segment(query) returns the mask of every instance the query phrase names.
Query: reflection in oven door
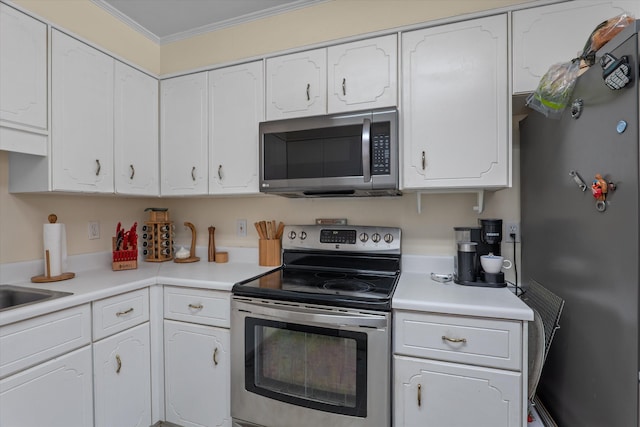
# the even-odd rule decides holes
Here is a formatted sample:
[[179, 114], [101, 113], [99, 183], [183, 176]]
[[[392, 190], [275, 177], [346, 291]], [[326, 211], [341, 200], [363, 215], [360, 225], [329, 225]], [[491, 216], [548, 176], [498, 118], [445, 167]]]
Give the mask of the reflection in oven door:
[[320, 426], [381, 427], [390, 425], [390, 385], [389, 313], [344, 310], [323, 306], [300, 305], [289, 303], [260, 301], [249, 298], [234, 297], [232, 301], [232, 353], [244, 356], [232, 359], [232, 417], [237, 426], [292, 427], [306, 426], [311, 427]]

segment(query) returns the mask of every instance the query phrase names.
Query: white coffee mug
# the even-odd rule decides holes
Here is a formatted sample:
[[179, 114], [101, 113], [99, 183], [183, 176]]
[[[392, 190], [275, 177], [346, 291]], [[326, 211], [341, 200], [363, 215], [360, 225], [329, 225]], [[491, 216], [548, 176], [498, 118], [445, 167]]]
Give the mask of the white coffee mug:
[[484, 271], [488, 273], [499, 273], [503, 268], [508, 269], [512, 267], [512, 262], [509, 260], [501, 256], [497, 256], [490, 253], [487, 255], [483, 255], [480, 257], [481, 265]]

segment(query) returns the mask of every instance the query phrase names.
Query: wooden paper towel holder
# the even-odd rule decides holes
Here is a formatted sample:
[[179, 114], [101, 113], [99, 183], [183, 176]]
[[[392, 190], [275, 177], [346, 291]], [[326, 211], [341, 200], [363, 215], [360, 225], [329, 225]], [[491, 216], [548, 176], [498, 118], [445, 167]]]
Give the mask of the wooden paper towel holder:
[[[70, 279], [75, 277], [75, 273], [70, 272], [66, 272], [61, 274], [57, 276], [51, 276], [50, 269], [50, 259], [49, 250], [45, 250], [45, 275], [35, 276], [31, 277], [31, 282], [36, 283], [41, 283], [54, 282], [66, 280]], [[54, 214], [49, 214], [48, 219], [49, 223], [55, 223], [57, 220], [57, 216]]]

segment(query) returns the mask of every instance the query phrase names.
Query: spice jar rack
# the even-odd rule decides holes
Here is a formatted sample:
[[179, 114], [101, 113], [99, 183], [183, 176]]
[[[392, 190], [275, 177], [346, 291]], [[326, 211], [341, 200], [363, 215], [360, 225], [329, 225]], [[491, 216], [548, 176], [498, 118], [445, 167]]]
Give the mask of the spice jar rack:
[[152, 210], [150, 213], [150, 221], [145, 222], [143, 229], [142, 243], [143, 247], [143, 254], [145, 257], [145, 261], [154, 262], [163, 262], [172, 260], [174, 256], [174, 226], [172, 221], [169, 221], [169, 216], [168, 211], [158, 211]]

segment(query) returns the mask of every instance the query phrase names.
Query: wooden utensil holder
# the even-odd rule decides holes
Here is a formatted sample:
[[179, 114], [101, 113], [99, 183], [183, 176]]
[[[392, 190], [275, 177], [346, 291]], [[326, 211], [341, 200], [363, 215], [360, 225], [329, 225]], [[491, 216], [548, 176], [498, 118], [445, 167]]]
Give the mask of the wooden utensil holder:
[[112, 237], [112, 270], [115, 271], [128, 270], [133, 269], [137, 269], [137, 261], [138, 253], [137, 249], [123, 250], [116, 250], [116, 237]]
[[[164, 262], [172, 260], [174, 256], [174, 250], [173, 246], [174, 236], [173, 221], [159, 222], [150, 221], [145, 223], [145, 229], [142, 231], [146, 234], [146, 238], [143, 238], [143, 242], [145, 261], [152, 262]], [[159, 212], [151, 212], [153, 214]]]
[[277, 266], [281, 265], [281, 243], [280, 239], [259, 239], [259, 266]]

